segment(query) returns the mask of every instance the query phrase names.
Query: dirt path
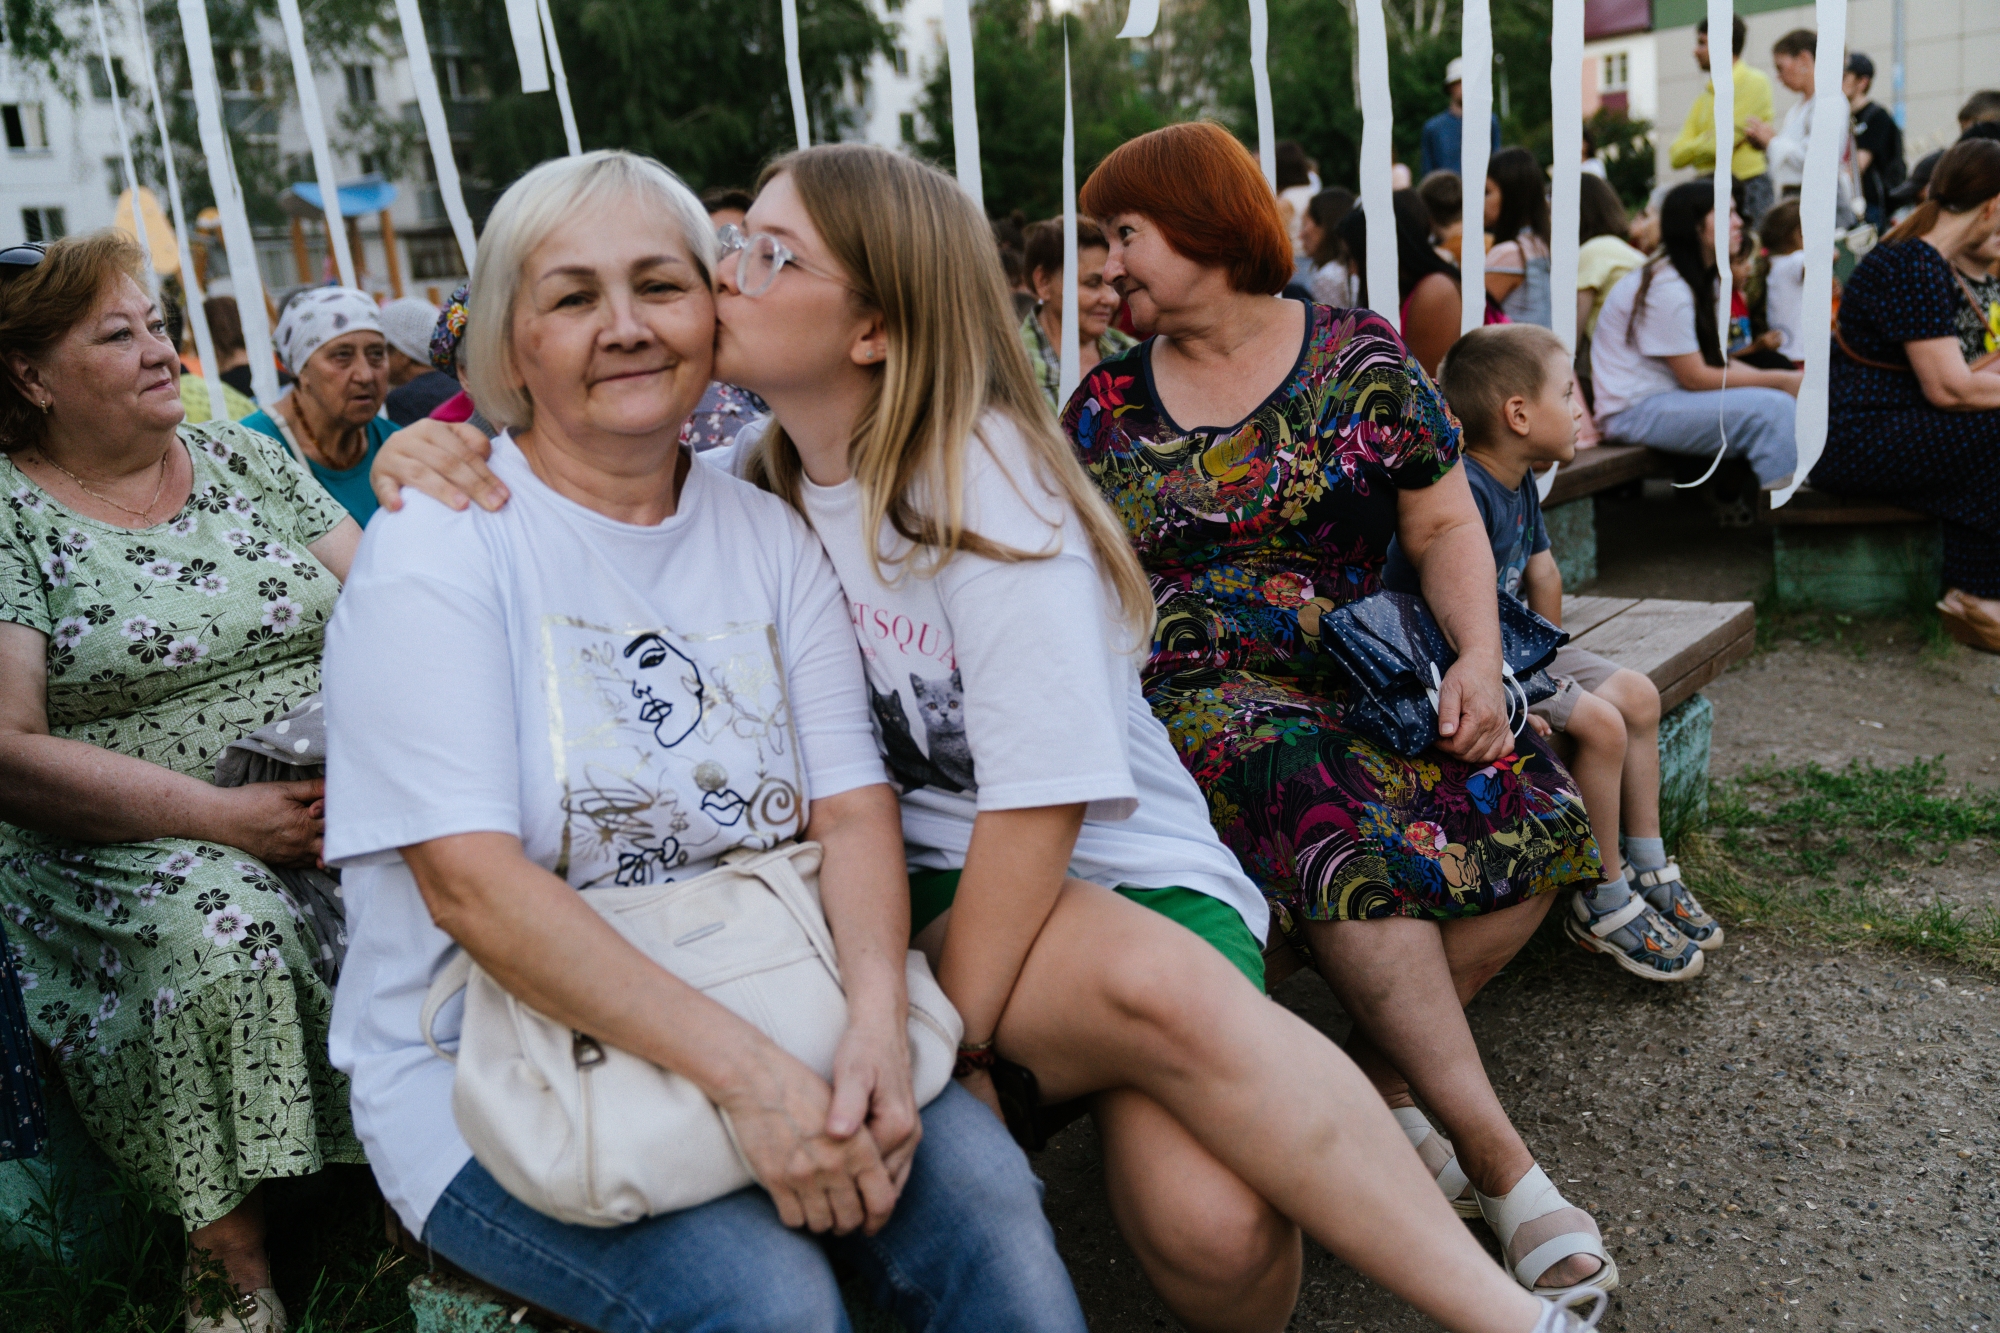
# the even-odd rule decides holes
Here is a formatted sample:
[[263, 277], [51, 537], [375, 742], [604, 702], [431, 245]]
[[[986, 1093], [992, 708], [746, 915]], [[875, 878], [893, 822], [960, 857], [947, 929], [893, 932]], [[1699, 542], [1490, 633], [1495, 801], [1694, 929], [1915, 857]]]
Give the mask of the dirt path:
[[[1812, 1329], [1987, 1330], [2000, 1315], [2000, 991], [1984, 976], [1951, 973], [1889, 953], [1829, 954], [1755, 934], [1723, 948], [1703, 980], [1677, 992], [1629, 980], [1598, 959], [1564, 956], [1516, 981], [1504, 976], [1474, 1004], [1471, 1021], [1497, 1088], [1533, 1150], [1572, 1200], [1597, 1216], [1624, 1274], [1607, 1326], [1634, 1330], [1803, 1326]], [[1095, 1135], [1085, 1121], [1035, 1161], [1049, 1186], [1048, 1208], [1095, 1330], [1174, 1328], [1111, 1224], [1099, 1181]], [[1294, 1330], [1425, 1329], [1434, 1326], [1312, 1245]], [[1279, 999], [1336, 1038], [1347, 1026], [1318, 978], [1304, 974], [1281, 986]]]
[[[1533, 1150], [1574, 1201], [1597, 1215], [1624, 1275], [1607, 1328], [1685, 1333], [1696, 1329], [1989, 1330], [2000, 1317], [2000, 991], [1991, 977], [1884, 950], [1839, 953], [1798, 945], [1779, 932], [1740, 929], [1694, 985], [1674, 991], [1627, 979], [1603, 961], [1564, 951], [1510, 968], [1472, 1007], [1471, 1022], [1497, 1089]], [[1891, 766], [1942, 754], [1953, 781], [2000, 785], [2000, 661], [1961, 649], [1927, 650], [1907, 623], [1819, 620], [1781, 623], [1776, 644], [1707, 688], [1716, 709], [1714, 776], [1727, 778], [1763, 762], [1841, 766], [1856, 758]], [[1644, 496], [1605, 502], [1599, 513], [1602, 575], [1590, 592], [1756, 600], [1770, 584], [1769, 530], [1713, 528], [1699, 499], [1650, 482]], [[1049, 1187], [1048, 1206], [1094, 1328], [1116, 1333], [1174, 1327], [1112, 1225], [1100, 1186], [1095, 1133], [1085, 1121], [1035, 1160]], [[1432, 1325], [1310, 1244], [1295, 1330], [1422, 1329]], [[1884, 887], [1920, 903], [2000, 907], [2000, 850], [1970, 843]], [[1337, 1039], [1347, 1024], [1319, 978], [1302, 974], [1280, 988], [1279, 999]]]

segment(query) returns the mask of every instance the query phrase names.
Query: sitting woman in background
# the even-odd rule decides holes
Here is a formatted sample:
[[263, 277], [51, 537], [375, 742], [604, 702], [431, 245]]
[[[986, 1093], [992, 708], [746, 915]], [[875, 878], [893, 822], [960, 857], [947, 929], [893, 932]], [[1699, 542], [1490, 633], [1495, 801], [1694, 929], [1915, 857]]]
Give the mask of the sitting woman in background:
[[[1577, 326], [1580, 343], [1594, 333], [1604, 300], [1619, 280], [1645, 262], [1647, 256], [1628, 242], [1630, 227], [1617, 193], [1602, 177], [1586, 174], [1580, 178], [1579, 238], [1577, 294]], [[1587, 362], [1587, 354], [1579, 357]]]
[[1433, 243], [1443, 257], [1455, 267], [1462, 261], [1462, 182], [1456, 170], [1440, 169], [1428, 173], [1415, 188], [1424, 206]]
[[244, 419], [242, 425], [283, 442], [363, 527], [378, 507], [369, 485], [369, 468], [382, 443], [397, 427], [379, 414], [389, 390], [387, 344], [374, 300], [350, 288], [311, 288], [294, 295], [281, 314], [274, 339], [280, 360], [297, 378], [291, 389], [269, 408]]
[[1355, 206], [1356, 196], [1346, 188], [1337, 187], [1319, 192], [1309, 201], [1301, 225], [1301, 235], [1312, 270], [1306, 284], [1313, 301], [1346, 309], [1355, 303], [1354, 289], [1355, 283], [1351, 260], [1339, 231], [1340, 224]]
[[[1035, 310], [1021, 323], [1020, 332], [1035, 379], [1051, 408], [1059, 411], [1062, 332], [1063, 241], [1061, 218], [1033, 223], [1025, 229], [1023, 260], [1036, 301]], [[1077, 340], [1081, 373], [1087, 374], [1097, 363], [1134, 345], [1136, 339], [1111, 326], [1121, 300], [1119, 292], [1104, 280], [1104, 263], [1109, 248], [1101, 230], [1093, 220], [1077, 218], [1078, 320]]]
[[281, 445], [231, 422], [186, 426], [174, 382], [176, 353], [141, 285], [141, 255], [124, 236], [108, 231], [58, 241], [28, 268], [0, 259], [0, 441], [0, 497], [0, 902], [33, 989], [33, 1032], [49, 1050], [91, 1136], [149, 1202], [181, 1218], [192, 1268], [202, 1251], [221, 1264], [238, 1297], [219, 1318], [189, 1316], [190, 1331], [266, 1333], [284, 1323], [265, 1259], [262, 1181], [363, 1159], [349, 1126], [346, 1083], [325, 1055], [331, 992], [313, 966], [320, 951], [269, 867], [313, 864], [321, 844], [323, 783], [274, 782], [219, 789], [206, 780], [224, 747], [318, 691], [323, 632], [361, 530]]
[[[1517, 1280], [1529, 1288], [1612, 1287], [1618, 1275], [1589, 1216], [1566, 1202], [1515, 1131], [1488, 1080], [1462, 1008], [1534, 934], [1561, 887], [1594, 881], [1598, 860], [1580, 795], [1542, 740], [1511, 736], [1504, 713], [1493, 554], [1460, 460], [1460, 431], [1443, 398], [1377, 314], [1268, 299], [1283, 237], [1254, 158], [1218, 126], [1190, 123], [1133, 139], [1104, 159], [1080, 195], [1114, 241], [1108, 269], [1155, 337], [1086, 378], [1062, 419], [1073, 445], [1135, 544], [1159, 609], [1143, 677], [1148, 698], [1203, 793], [1219, 835], [1263, 889], [1277, 926], [1311, 959], [1356, 1022], [1347, 1049], [1392, 1107], [1437, 1185], [1462, 1216], [1485, 1215]], [[1415, 759], [1390, 751], [1345, 724], [1346, 679], [1320, 641], [1326, 615], [1378, 590], [1392, 536], [1415, 561], [1425, 598], [1460, 653], [1439, 688], [1440, 740]], [[1423, 241], [1421, 201], [1396, 194], [1403, 260], [1443, 264]], [[1455, 284], [1433, 272], [1453, 329], [1458, 320]], [[1418, 1098], [1445, 1123], [1456, 1151], [1414, 1105]]]
[[1546, 173], [1529, 150], [1513, 146], [1492, 154], [1485, 186], [1484, 224], [1496, 242], [1485, 255], [1485, 283], [1488, 294], [1499, 303], [1509, 321], [1550, 327], [1550, 220]]
[[[1083, 1330], [1028, 1163], [974, 1097], [951, 1085], [919, 1112], [913, 1094], [905, 976], [909, 915], [898, 804], [875, 748], [860, 656], [834, 569], [797, 514], [683, 447], [678, 432], [712, 380], [717, 240], [697, 199], [655, 160], [604, 150], [541, 164], [506, 191], [480, 237], [467, 380], [504, 432], [492, 442], [493, 467], [513, 497], [499, 512], [457, 512], [418, 497], [373, 525], [328, 640], [330, 858], [348, 859], [351, 944], [335, 1007], [332, 1056], [353, 1077], [355, 1121], [386, 1199], [413, 1235], [462, 1270], [600, 1333], [688, 1329], [829, 1330], [846, 1327], [837, 1281], [819, 1232], [912, 1327]], [[453, 1116], [454, 1066], [426, 1044], [424, 997], [456, 946], [537, 1012], [687, 1078], [727, 1114], [732, 1139], [757, 1183], [707, 1202], [607, 1228], [560, 1221], [520, 1201], [473, 1155]], [[689, 881], [738, 850], [761, 851], [797, 838], [822, 844], [818, 889], [849, 1003], [830, 1082], [714, 999], [652, 961], [592, 909], [579, 889]], [[792, 280], [832, 286], [802, 266]]]
[[[1417, 192], [1405, 190], [1392, 195], [1398, 245], [1398, 270], [1401, 340], [1426, 374], [1434, 377], [1445, 353], [1459, 335], [1462, 303], [1459, 271], [1430, 242], [1430, 216]], [[1350, 253], [1357, 286], [1356, 306], [1369, 305], [1366, 224], [1363, 209], [1357, 205], [1340, 224], [1340, 236]], [[1488, 295], [1486, 322], [1506, 322]]]
[[1761, 369], [1735, 361], [1727, 366], [1716, 306], [1718, 242], [1725, 262], [1740, 240], [1741, 224], [1732, 207], [1726, 227], [1717, 227], [1709, 183], [1697, 181], [1674, 187], [1661, 206], [1661, 252], [1617, 283], [1605, 301], [1590, 346], [1596, 421], [1606, 437], [1687, 455], [1713, 456], [1727, 435], [1727, 457], [1746, 459], [1762, 490], [1785, 485], [1795, 470], [1794, 422], [1800, 375], [1797, 371]]
[[1948, 149], [1931, 175], [1928, 198], [1859, 263], [1842, 292], [1829, 390], [1829, 428], [1824, 453], [1812, 470], [1812, 484], [1835, 493], [1864, 495], [1919, 510], [1942, 520], [1945, 596], [1939, 604], [1947, 630], [1961, 643], [2000, 653], [2000, 367], [1970, 368], [1960, 336], [1960, 313], [1976, 300], [1966, 271], [2000, 225], [2000, 142], [1970, 138]]

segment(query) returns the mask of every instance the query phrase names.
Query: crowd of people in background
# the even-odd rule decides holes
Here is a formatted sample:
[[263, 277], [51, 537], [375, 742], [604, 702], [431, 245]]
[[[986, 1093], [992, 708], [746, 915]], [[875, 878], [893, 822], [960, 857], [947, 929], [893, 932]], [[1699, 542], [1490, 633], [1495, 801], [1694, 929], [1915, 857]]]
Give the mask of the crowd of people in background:
[[[1276, 187], [1222, 127], [1177, 124], [1114, 149], [1083, 185], [1078, 223], [983, 218], [949, 177], [906, 156], [850, 144], [785, 155], [751, 188], [694, 194], [657, 162], [610, 150], [544, 163], [503, 194], [480, 241], [478, 276], [439, 306], [307, 286], [276, 311], [277, 397], [260, 405], [234, 302], [205, 302], [224, 413], [177, 320], [147, 293], [137, 249], [111, 232], [0, 252], [0, 1075], [0, 1155], [32, 1151], [44, 1059], [102, 1151], [232, 1286], [227, 1310], [191, 1309], [190, 1333], [283, 1330], [265, 1249], [264, 1181], [367, 1161], [407, 1239], [518, 1298], [595, 1328], [841, 1326], [831, 1249], [880, 1306], [939, 1327], [1083, 1327], [1022, 1148], [1094, 1115], [1113, 1215], [1165, 1304], [1193, 1328], [1281, 1328], [1291, 1314], [1307, 1235], [1452, 1330], [1575, 1333], [1620, 1279], [1594, 1218], [1565, 1199], [1488, 1081], [1463, 1010], [1553, 911], [1576, 944], [1649, 984], [1695, 982], [1725, 933], [1685, 885], [1660, 830], [1659, 695], [1644, 675], [1566, 645], [1533, 707], [1509, 709], [1501, 623], [1562, 622], [1562, 587], [1536, 478], [1603, 440], [1738, 462], [1748, 483], [1717, 508], [1731, 522], [1795, 475], [1807, 267], [1801, 177], [1813, 136], [1838, 133], [1844, 261], [1819, 488], [1892, 500], [1944, 523], [1944, 624], [1962, 642], [2000, 653], [2000, 92], [1967, 102], [1959, 141], [1909, 167], [1864, 55], [1846, 59], [1847, 120], [1814, 117], [1814, 33], [1785, 34], [1772, 61], [1797, 102], [1781, 121], [1736, 22], [1732, 207], [1699, 178], [1622, 201], [1600, 169], [1582, 174], [1575, 349], [1556, 339], [1548, 171], [1495, 124], [1485, 181], [1465, 182], [1459, 69], [1393, 207], [1396, 293], [1370, 293], [1365, 211], [1294, 142], [1278, 145]], [[606, 1228], [556, 1218], [453, 1115], [454, 1073], [432, 1031], [474, 1021], [425, 997], [456, 955], [574, 1034], [676, 1071], [719, 1108], [754, 1185]], [[831, 1069], [813, 1069], [638, 950], [573, 891], [716, 875], [798, 838], [820, 845], [812, 874], [850, 1005]], [[1421, 601], [1458, 653], [1435, 683], [1431, 744], [1406, 754], [1357, 721], [1334, 646], [1371, 598]], [[906, 1030], [910, 977], [938, 986], [964, 1032], [946, 1090], [919, 1102]], [[1318, 972], [1355, 1022], [1342, 1049], [1262, 997], [1274, 958]], [[1706, 92], [1669, 149], [1675, 167], [1712, 171], [1720, 139]], [[1461, 337], [1467, 246], [1484, 252], [1483, 326]], [[1497, 1268], [1456, 1219], [1479, 1217], [1500, 1242]], [[1067, 241], [1077, 254], [1074, 328], [1062, 298]], [[1463, 230], [1467, 188], [1484, 200], [1482, 234]]]

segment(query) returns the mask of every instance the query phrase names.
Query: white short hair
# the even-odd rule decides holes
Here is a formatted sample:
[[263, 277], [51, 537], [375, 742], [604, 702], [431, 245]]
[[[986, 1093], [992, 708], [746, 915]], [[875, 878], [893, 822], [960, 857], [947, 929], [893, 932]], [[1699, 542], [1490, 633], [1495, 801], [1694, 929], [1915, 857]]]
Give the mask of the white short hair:
[[621, 150], [596, 150], [579, 156], [553, 159], [533, 168], [505, 191], [492, 211], [478, 243], [477, 263], [467, 299], [468, 319], [460, 354], [468, 391], [481, 413], [497, 425], [520, 431], [533, 425], [533, 403], [511, 377], [513, 307], [521, 289], [526, 259], [570, 218], [621, 202], [656, 206], [680, 236], [703, 281], [712, 283], [719, 243], [700, 199], [671, 171], [655, 159]]

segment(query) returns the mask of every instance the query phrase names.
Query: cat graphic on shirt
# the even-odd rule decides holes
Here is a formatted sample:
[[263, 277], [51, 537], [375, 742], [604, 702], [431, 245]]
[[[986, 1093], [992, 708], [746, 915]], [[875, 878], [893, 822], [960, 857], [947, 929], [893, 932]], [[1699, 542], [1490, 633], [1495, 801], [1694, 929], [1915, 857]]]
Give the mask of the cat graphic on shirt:
[[934, 765], [913, 736], [900, 691], [878, 692], [871, 682], [868, 687], [871, 705], [878, 727], [887, 764], [898, 786], [905, 791], [931, 786], [954, 792], [963, 790]]
[[973, 761], [964, 726], [963, 689], [960, 673], [955, 669], [949, 678], [927, 680], [911, 672], [910, 678], [914, 696], [927, 733], [927, 754], [931, 765], [955, 784], [952, 790], [976, 791]]

